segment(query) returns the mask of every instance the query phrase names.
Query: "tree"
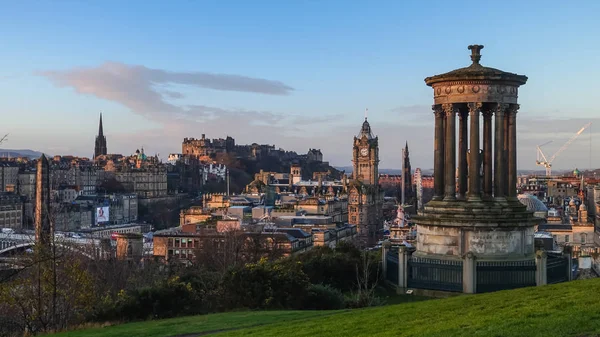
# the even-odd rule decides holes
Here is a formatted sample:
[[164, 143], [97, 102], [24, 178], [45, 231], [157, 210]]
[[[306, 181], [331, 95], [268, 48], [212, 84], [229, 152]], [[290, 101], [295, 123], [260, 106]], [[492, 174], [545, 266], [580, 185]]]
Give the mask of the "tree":
[[82, 322], [91, 309], [94, 294], [91, 277], [83, 267], [81, 257], [72, 251], [72, 247], [67, 247], [54, 240], [53, 244], [47, 247], [37, 246], [31, 257], [23, 257], [23, 259], [31, 259], [27, 263], [30, 267], [23, 270], [8, 281], [0, 284], [0, 313], [4, 313], [13, 323], [14, 327], [32, 334], [64, 330], [70, 325]]

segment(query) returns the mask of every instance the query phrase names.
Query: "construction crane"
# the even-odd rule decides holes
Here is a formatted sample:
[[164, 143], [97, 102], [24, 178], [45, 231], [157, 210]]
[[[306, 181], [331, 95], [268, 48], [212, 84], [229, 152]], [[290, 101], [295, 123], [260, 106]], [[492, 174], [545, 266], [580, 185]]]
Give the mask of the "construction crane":
[[543, 144], [537, 146], [537, 155], [536, 164], [540, 166], [544, 166], [546, 169], [546, 176], [552, 176], [552, 163], [557, 156], [561, 153], [575, 140], [593, 123], [590, 122], [582, 127], [574, 136], [570, 139], [558, 150], [548, 160], [541, 148], [543, 146], [548, 144], [552, 142], [552, 141], [547, 142]]

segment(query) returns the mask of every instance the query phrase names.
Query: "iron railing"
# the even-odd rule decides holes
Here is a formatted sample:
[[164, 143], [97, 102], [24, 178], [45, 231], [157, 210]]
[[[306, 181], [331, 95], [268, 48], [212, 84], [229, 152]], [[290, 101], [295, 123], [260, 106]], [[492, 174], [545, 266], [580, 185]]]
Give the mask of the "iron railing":
[[398, 251], [388, 251], [386, 257], [387, 261], [386, 262], [386, 280], [396, 285], [400, 284], [399, 283], [399, 269], [398, 271], [399, 266]]
[[547, 259], [547, 263], [546, 267], [547, 271], [547, 283], [551, 284], [569, 281], [569, 275], [567, 275], [571, 272], [569, 269], [569, 255], [560, 255], [548, 254]]
[[408, 260], [408, 287], [413, 288], [458, 292], [462, 292], [463, 268], [463, 260], [447, 260], [431, 259], [411, 256]]
[[477, 282], [477, 293], [481, 293], [532, 286], [536, 286], [536, 267], [535, 260], [528, 260], [524, 261], [478, 261], [476, 266], [477, 270], [476, 274]]

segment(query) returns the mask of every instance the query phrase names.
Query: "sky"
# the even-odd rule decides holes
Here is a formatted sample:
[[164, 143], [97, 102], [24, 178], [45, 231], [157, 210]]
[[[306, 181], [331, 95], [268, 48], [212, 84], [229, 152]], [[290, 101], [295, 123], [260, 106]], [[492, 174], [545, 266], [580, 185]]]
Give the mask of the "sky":
[[542, 148], [549, 157], [587, 122], [594, 124], [554, 161], [554, 169], [600, 167], [600, 159], [594, 154], [600, 147], [600, 109], [597, 103], [600, 43], [599, 1], [334, 1], [133, 1], [22, 1], [2, 2], [0, 26], [0, 134], [10, 133], [2, 148], [39, 150], [51, 154], [92, 156], [99, 115], [102, 111], [109, 153], [131, 154], [139, 147], [166, 160], [167, 154], [180, 152], [183, 137], [234, 137], [237, 144], [264, 143], [305, 154], [309, 148], [321, 148], [325, 160], [336, 166], [351, 166], [352, 140], [362, 125], [366, 107], [373, 132], [379, 137], [381, 168], [400, 168], [402, 146], [408, 141], [413, 168], [431, 169], [433, 162], [433, 93], [423, 78], [469, 65], [469, 44], [483, 44], [481, 64], [530, 77], [519, 92], [520, 110], [518, 117], [518, 168], [535, 169], [536, 145], [553, 141]]

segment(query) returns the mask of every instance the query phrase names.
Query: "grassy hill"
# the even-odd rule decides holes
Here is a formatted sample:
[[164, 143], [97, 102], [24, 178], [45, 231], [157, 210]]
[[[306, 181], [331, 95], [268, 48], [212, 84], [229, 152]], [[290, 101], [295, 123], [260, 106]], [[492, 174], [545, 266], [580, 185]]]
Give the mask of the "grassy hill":
[[229, 336], [380, 336], [501, 336], [600, 336], [600, 278], [540, 287], [536, 287], [478, 295], [471, 295], [357, 310], [321, 312], [307, 311], [245, 312], [189, 317], [158, 321], [144, 322], [59, 334], [59, 336], [174, 336], [178, 335], [193, 336], [206, 335], [222, 337]]

